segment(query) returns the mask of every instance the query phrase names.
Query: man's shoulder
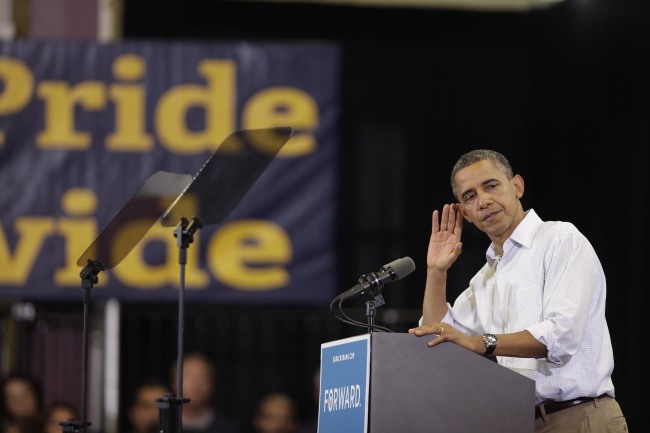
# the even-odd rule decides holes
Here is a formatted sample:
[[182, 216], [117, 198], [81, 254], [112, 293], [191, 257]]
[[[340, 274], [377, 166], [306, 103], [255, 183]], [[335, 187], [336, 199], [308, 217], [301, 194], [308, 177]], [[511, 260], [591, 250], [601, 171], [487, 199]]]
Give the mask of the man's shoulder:
[[561, 237], [572, 236], [576, 236], [582, 238], [586, 237], [578, 229], [573, 223], [566, 221], [557, 220], [553, 221], [545, 221], [541, 223], [539, 229], [538, 234], [544, 234], [550, 236], [557, 236]]

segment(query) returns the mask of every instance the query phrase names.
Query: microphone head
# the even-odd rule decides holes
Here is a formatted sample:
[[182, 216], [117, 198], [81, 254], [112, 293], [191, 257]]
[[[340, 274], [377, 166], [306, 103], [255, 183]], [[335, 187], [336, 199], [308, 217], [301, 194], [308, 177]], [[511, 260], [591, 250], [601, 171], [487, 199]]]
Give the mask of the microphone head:
[[399, 280], [413, 272], [415, 269], [415, 264], [413, 260], [409, 257], [402, 257], [404, 258], [397, 259], [385, 265], [382, 269], [391, 270], [395, 281]]

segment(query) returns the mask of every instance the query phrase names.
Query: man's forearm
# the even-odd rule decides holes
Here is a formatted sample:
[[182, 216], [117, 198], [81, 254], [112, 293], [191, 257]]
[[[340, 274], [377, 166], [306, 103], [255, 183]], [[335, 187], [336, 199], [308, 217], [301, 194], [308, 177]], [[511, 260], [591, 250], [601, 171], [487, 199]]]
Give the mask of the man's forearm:
[[446, 288], [447, 276], [447, 272], [429, 268], [427, 271], [427, 276], [423, 306], [423, 323], [427, 323], [440, 322], [447, 313]]

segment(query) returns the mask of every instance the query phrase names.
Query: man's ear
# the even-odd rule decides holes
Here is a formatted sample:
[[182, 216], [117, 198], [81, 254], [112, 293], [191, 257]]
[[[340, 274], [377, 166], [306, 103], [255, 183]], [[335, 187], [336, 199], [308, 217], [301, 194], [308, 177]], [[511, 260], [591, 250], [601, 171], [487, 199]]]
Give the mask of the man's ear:
[[471, 220], [467, 217], [467, 214], [463, 206], [459, 203], [457, 203], [456, 206], [459, 211], [461, 215], [465, 220], [471, 224], [472, 224]]
[[513, 176], [512, 180], [511, 180], [515, 189], [517, 198], [521, 199], [523, 196], [525, 188], [524, 187], [524, 180], [521, 176], [521, 175], [516, 174], [518, 175]]

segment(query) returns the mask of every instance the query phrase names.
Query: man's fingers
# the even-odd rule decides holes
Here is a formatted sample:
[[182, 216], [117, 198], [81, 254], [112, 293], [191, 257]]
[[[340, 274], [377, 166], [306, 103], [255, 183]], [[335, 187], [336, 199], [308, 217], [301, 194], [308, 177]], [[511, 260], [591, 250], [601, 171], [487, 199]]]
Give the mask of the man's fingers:
[[448, 223], [447, 230], [453, 233], [457, 223], [457, 218], [458, 218], [456, 206], [452, 204], [450, 207], [449, 218]]
[[442, 213], [441, 224], [441, 229], [446, 231], [447, 229], [448, 231], [448, 224], [449, 220], [450, 206], [446, 203], [443, 207]]
[[440, 231], [439, 215], [439, 211], [438, 210], [434, 210], [433, 212], [432, 219], [432, 229], [434, 233]]

